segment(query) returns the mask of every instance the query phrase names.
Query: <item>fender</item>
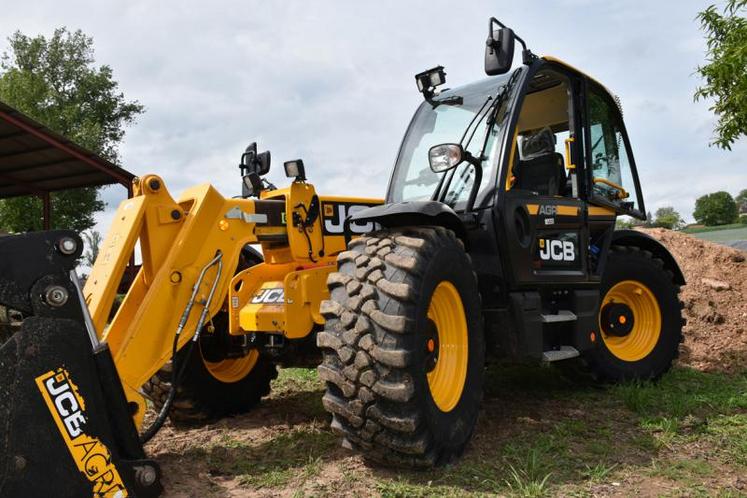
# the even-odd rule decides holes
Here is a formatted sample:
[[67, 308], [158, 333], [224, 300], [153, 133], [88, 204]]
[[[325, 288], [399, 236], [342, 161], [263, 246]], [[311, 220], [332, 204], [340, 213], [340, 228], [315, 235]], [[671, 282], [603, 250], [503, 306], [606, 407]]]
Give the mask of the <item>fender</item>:
[[612, 237], [612, 244], [619, 245], [635, 246], [649, 251], [664, 262], [665, 267], [673, 272], [675, 283], [682, 285], [686, 284], [684, 276], [676, 260], [664, 245], [649, 235], [635, 230], [626, 230], [615, 230]]
[[372, 221], [388, 228], [407, 226], [440, 226], [452, 230], [466, 245], [467, 235], [464, 224], [457, 214], [446, 204], [436, 201], [410, 201], [376, 206], [356, 212], [347, 218], [346, 226], [353, 222], [365, 222]]

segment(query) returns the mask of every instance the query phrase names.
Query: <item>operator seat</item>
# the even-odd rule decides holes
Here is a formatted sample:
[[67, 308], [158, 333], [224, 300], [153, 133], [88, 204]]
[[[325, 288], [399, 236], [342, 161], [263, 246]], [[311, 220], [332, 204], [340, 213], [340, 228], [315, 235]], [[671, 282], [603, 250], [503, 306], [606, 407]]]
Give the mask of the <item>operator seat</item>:
[[566, 190], [566, 177], [563, 156], [555, 152], [555, 136], [550, 128], [547, 127], [524, 138], [521, 145], [522, 157], [514, 174], [516, 178], [515, 186], [520, 189], [533, 191], [540, 195], [551, 196], [564, 195]]

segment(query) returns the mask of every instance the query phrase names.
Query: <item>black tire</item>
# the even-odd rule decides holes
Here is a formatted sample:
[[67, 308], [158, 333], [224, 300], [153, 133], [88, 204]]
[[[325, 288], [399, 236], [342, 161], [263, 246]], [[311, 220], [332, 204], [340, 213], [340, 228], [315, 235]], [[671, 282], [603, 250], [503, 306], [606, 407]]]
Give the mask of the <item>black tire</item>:
[[[317, 342], [323, 353], [323, 361], [318, 370], [327, 387], [322, 404], [333, 416], [332, 429], [343, 437], [343, 444], [362, 452], [366, 458], [385, 465], [404, 465], [421, 468], [446, 463], [461, 455], [474, 430], [482, 397], [485, 349], [480, 306], [476, 277], [462, 243], [452, 232], [439, 227], [383, 230], [355, 239], [338, 258], [338, 270], [327, 279], [332, 299], [323, 302], [321, 310], [326, 319], [325, 330], [317, 335]], [[468, 352], [464, 385], [455, 406], [446, 413], [438, 408], [429, 387], [426, 371], [427, 352], [424, 346], [428, 323], [427, 311], [436, 286], [445, 281], [452, 284], [461, 298], [466, 322]]]
[[674, 281], [674, 274], [666, 268], [664, 262], [649, 252], [633, 246], [612, 246], [608, 258], [600, 290], [600, 309], [603, 299], [611, 288], [620, 282], [633, 280], [644, 284], [652, 293], [659, 307], [661, 318], [660, 334], [652, 350], [641, 358], [634, 361], [626, 361], [613, 354], [602, 337], [596, 343], [596, 347], [586, 352], [584, 357], [592, 373], [600, 380], [617, 382], [635, 380], [656, 380], [670, 369], [679, 352], [679, 346], [683, 339], [682, 330], [684, 323], [681, 313], [682, 305], [678, 296], [680, 288]]
[[[231, 382], [225, 382], [215, 377], [205, 365], [200, 344], [209, 339], [204, 329], [199, 343], [193, 347], [181, 382], [169, 413], [170, 420], [176, 424], [197, 424], [225, 416], [247, 412], [257, 405], [263, 397], [269, 394], [271, 381], [277, 377], [277, 370], [274, 364], [261, 356], [248, 374], [239, 380]], [[142, 388], [143, 393], [151, 400], [156, 411], [160, 411], [165, 402], [171, 388], [172, 370], [172, 362], [168, 362]], [[262, 256], [250, 246], [246, 246], [242, 251], [237, 273], [262, 261]], [[221, 312], [212, 319], [216, 329], [212, 334], [227, 334], [227, 316], [225, 312]], [[179, 364], [184, 359], [185, 348], [177, 354]]]
[[[260, 402], [261, 398], [269, 394], [271, 381], [277, 377], [277, 370], [275, 365], [260, 356], [254, 366], [248, 374], [236, 382], [224, 382], [215, 377], [208, 369], [203, 361], [201, 348], [197, 344], [192, 349], [184, 375], [169, 413], [170, 420], [177, 425], [191, 425], [205, 422], [229, 415], [244, 413], [250, 410]], [[165, 402], [171, 387], [171, 373], [172, 365], [170, 361], [142, 387], [143, 392], [152, 402], [156, 411], [159, 411]], [[184, 351], [178, 354], [178, 361], [181, 361]]]

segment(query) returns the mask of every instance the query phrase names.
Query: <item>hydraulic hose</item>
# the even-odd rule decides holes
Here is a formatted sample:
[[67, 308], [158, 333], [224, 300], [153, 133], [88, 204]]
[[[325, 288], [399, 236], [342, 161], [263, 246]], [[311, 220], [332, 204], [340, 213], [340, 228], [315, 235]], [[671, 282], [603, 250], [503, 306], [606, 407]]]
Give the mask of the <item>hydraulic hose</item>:
[[[193, 287], [192, 293], [175, 332], [172, 344], [172, 358], [171, 386], [166, 400], [160, 410], [155, 421], [144, 431], [140, 438], [142, 444], [147, 443], [161, 428], [167, 417], [176, 395], [177, 390], [181, 381], [193, 348], [199, 337], [205, 321], [222, 272], [222, 254], [219, 250], [213, 259], [204, 266]], [[216, 276], [204, 305], [197, 324], [195, 334], [186, 346], [184, 355], [181, 362], [177, 362], [178, 340], [187, 322], [196, 301], [197, 294], [208, 270], [217, 264]]]

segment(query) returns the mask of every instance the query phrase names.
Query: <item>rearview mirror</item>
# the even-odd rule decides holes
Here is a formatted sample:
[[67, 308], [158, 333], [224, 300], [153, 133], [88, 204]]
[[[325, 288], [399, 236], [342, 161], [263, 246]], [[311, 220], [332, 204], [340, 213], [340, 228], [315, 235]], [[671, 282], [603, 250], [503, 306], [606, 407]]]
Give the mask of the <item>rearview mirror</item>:
[[464, 148], [459, 144], [448, 143], [436, 145], [430, 148], [428, 156], [431, 170], [436, 173], [447, 171], [457, 166], [465, 160]]
[[495, 31], [493, 28], [493, 19], [490, 20], [489, 33], [486, 43], [485, 56], [485, 73], [490, 76], [504, 74], [510, 70], [513, 62], [514, 53], [515, 35], [512, 29], [505, 27], [501, 27]]
[[269, 172], [271, 163], [271, 156], [269, 151], [257, 153], [257, 145], [253, 141], [246, 149], [241, 158], [241, 162], [240, 166], [243, 172], [250, 173], [255, 173], [260, 176], [266, 175]]

